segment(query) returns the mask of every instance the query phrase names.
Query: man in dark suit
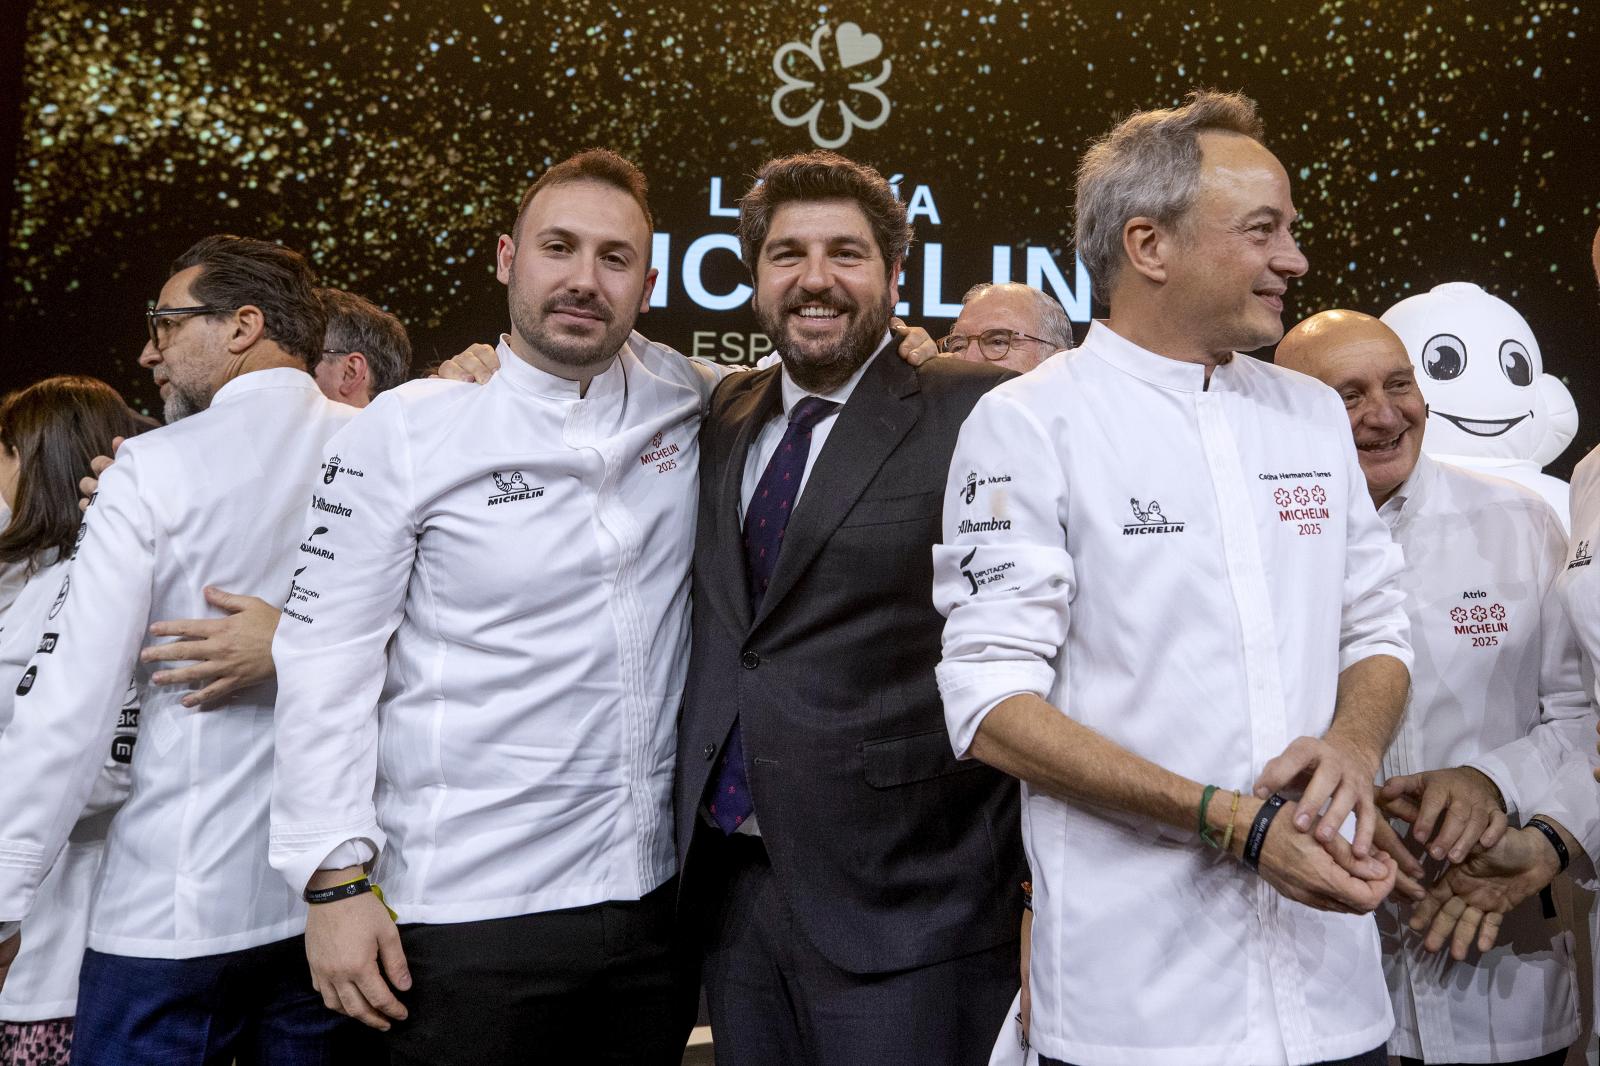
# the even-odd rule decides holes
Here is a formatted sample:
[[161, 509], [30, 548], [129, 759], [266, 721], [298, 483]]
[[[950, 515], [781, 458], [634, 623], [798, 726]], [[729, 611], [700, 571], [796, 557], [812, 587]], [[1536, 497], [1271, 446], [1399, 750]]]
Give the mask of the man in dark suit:
[[934, 676], [943, 621], [930, 602], [932, 546], [940, 539], [942, 488], [959, 427], [974, 403], [1007, 373], [951, 359], [912, 368], [893, 355], [888, 324], [910, 230], [904, 209], [878, 172], [824, 151], [770, 162], [740, 208], [741, 253], [754, 278], [756, 311], [783, 365], [728, 378], [718, 389], [703, 427], [692, 655], [679, 736], [675, 811], [685, 904], [702, 926], [705, 982], [719, 1064], [985, 1063], [1017, 986], [1022, 869], [1017, 782], [952, 754]]

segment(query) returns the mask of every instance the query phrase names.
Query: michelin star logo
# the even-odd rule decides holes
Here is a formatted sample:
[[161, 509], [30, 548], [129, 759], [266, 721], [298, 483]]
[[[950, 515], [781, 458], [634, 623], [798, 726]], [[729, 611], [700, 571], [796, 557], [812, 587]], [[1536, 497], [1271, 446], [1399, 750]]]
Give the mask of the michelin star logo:
[[[851, 72], [879, 58], [884, 46], [879, 35], [863, 32], [855, 22], [844, 22], [835, 33], [826, 23], [817, 28], [808, 43], [793, 40], [779, 47], [773, 58], [773, 68], [782, 83], [771, 99], [771, 110], [780, 123], [790, 127], [806, 126], [813, 143], [823, 149], [838, 149], [849, 141], [855, 129], [873, 130], [882, 126], [889, 116], [892, 104], [880, 88], [889, 78], [893, 64], [885, 57], [878, 73], [847, 83], [852, 99], [827, 99], [817, 84], [832, 66], [823, 48], [823, 38], [833, 34], [832, 54], [838, 58], [837, 69]], [[856, 93], [876, 104], [875, 114], [865, 119], [854, 108]], [[827, 106], [830, 102], [838, 109], [837, 124]]]

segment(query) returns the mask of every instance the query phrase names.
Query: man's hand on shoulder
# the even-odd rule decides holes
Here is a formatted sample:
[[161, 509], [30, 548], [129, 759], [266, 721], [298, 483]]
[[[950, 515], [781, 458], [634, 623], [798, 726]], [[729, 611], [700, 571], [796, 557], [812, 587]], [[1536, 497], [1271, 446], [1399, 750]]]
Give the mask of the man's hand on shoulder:
[[[100, 455], [92, 458], [90, 465], [91, 475], [80, 479], [79, 484], [80, 495], [79, 506], [80, 511], [85, 511], [98, 488], [98, 481], [115, 460], [110, 456]], [[113, 438], [112, 447], [113, 455], [120, 447], [126, 438], [118, 436]]]
[[148, 629], [152, 636], [179, 638], [169, 642], [145, 647], [139, 654], [142, 664], [183, 661], [194, 665], [152, 673], [152, 684], [206, 686], [182, 699], [183, 706], [192, 707], [224, 701], [238, 691], [276, 676], [271, 654], [272, 642], [282, 612], [259, 598], [233, 594], [209, 586], [203, 591], [208, 604], [228, 612], [225, 618], [157, 621]]
[[890, 318], [890, 331], [900, 342], [897, 350], [900, 357], [911, 366], [915, 367], [941, 355], [934, 340], [922, 327], [910, 326], [898, 318]]
[[1425, 845], [1433, 859], [1461, 863], [1473, 847], [1492, 848], [1506, 832], [1508, 821], [1501, 792], [1485, 774], [1470, 767], [1454, 767], [1395, 777], [1385, 782], [1377, 799], [1386, 814], [1411, 824], [1413, 839]]
[[444, 379], [484, 384], [488, 382], [499, 369], [500, 363], [496, 348], [486, 344], [478, 343], [470, 346], [462, 352], [440, 364], [435, 370], [433, 375]]
[[[393, 989], [408, 990], [412, 983], [398, 931], [384, 904], [370, 891], [346, 899], [309, 906], [304, 944], [314, 987], [328, 1008], [358, 1020], [375, 1029], [387, 1031], [393, 1023], [409, 1016], [405, 1006], [394, 996]], [[335, 871], [319, 871], [311, 880], [311, 888], [331, 887], [362, 876], [360, 867]]]

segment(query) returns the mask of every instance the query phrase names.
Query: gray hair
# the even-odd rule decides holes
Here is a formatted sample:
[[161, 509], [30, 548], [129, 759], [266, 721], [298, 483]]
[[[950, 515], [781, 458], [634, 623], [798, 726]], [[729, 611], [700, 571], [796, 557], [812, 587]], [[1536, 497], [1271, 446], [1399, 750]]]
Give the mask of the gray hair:
[[334, 288], [323, 288], [316, 291], [328, 317], [323, 347], [343, 351], [361, 352], [366, 358], [369, 371], [369, 387], [373, 397], [406, 381], [410, 372], [412, 349], [406, 329], [398, 318], [358, 295]]
[[1133, 218], [1148, 217], [1165, 226], [1177, 224], [1189, 210], [1198, 194], [1201, 160], [1200, 133], [1229, 131], [1261, 142], [1265, 128], [1253, 101], [1239, 93], [1198, 90], [1190, 93], [1181, 107], [1133, 113], [1092, 144], [1082, 158], [1076, 175], [1075, 247], [1097, 292], [1108, 294], [1123, 264], [1122, 236], [1125, 224]]
[[1040, 289], [1020, 283], [1011, 282], [1001, 283], [981, 282], [969, 289], [962, 297], [962, 305], [1001, 285], [1015, 288], [1029, 293], [1035, 302], [1040, 321], [1041, 339], [1054, 346], [1056, 350], [1071, 349], [1074, 344], [1074, 336], [1070, 319], [1059, 301]]

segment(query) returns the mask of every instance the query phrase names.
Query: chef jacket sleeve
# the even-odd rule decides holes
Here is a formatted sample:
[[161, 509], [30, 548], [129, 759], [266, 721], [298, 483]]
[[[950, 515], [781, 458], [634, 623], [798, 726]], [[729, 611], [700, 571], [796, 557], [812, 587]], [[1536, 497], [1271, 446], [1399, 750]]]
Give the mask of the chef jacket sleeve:
[[1047, 698], [1056, 680], [1054, 662], [1066, 638], [1076, 579], [1064, 532], [1068, 485], [1053, 442], [1031, 412], [1009, 397], [1003, 386], [981, 398], [961, 429], [947, 481], [943, 519], [944, 543], [933, 547], [935, 607], [947, 617], [937, 677], [952, 745], [957, 756], [966, 758], [984, 716], [1007, 696], [1030, 693]]
[[146, 501], [153, 488], [141, 485], [140, 449], [128, 448], [104, 474], [86, 515], [82, 537], [38, 637], [39, 645], [18, 683], [15, 716], [0, 739], [0, 921], [23, 920], [32, 908], [37, 889], [101, 781], [108, 758], [119, 764], [132, 758], [132, 742], [117, 736], [119, 717], [149, 620], [158, 528]]
[[1599, 764], [1592, 743], [1586, 751], [1571, 752], [1564, 758], [1540, 796], [1529, 796], [1524, 807], [1526, 818], [1543, 815], [1560, 823], [1581, 845], [1581, 853], [1572, 854], [1568, 874], [1581, 886], [1590, 892], [1600, 889], [1596, 868], [1600, 863], [1600, 788], [1592, 773]]
[[1345, 481], [1349, 488], [1345, 511], [1349, 517], [1346, 539], [1346, 562], [1340, 634], [1340, 672], [1367, 657], [1389, 655], [1401, 661], [1409, 672], [1413, 663], [1404, 598], [1399, 579], [1404, 566], [1403, 555], [1385, 523], [1378, 516], [1372, 502], [1348, 426], [1348, 419], [1336, 395], [1329, 389], [1328, 402], [1337, 413], [1342, 451], [1347, 473]]
[[135, 676], [129, 683], [123, 696], [110, 746], [82, 813], [84, 819], [118, 809], [131, 792], [131, 755], [136, 739], [141, 693]]
[[329, 470], [336, 466], [339, 510], [308, 509], [307, 536], [297, 556], [289, 596], [272, 647], [278, 678], [269, 860], [299, 893], [334, 849], [355, 840], [380, 853], [385, 839], [377, 824], [374, 797], [378, 756], [377, 705], [386, 674], [388, 640], [400, 623], [416, 550], [411, 444], [400, 397], [387, 393], [346, 425], [327, 444]]
[[[1594, 747], [1596, 717], [1585, 688], [1578, 644], [1555, 583], [1568, 554], [1566, 540], [1555, 512], [1545, 505], [1541, 510], [1539, 557], [1525, 561], [1530, 570], [1535, 570], [1541, 582], [1539, 720], [1527, 735], [1466, 762], [1490, 778], [1497, 786], [1513, 819], [1521, 820], [1535, 813], [1527, 801], [1545, 789], [1564, 761], [1574, 757], [1581, 758]], [[1519, 709], [1507, 708], [1509, 714]]]

